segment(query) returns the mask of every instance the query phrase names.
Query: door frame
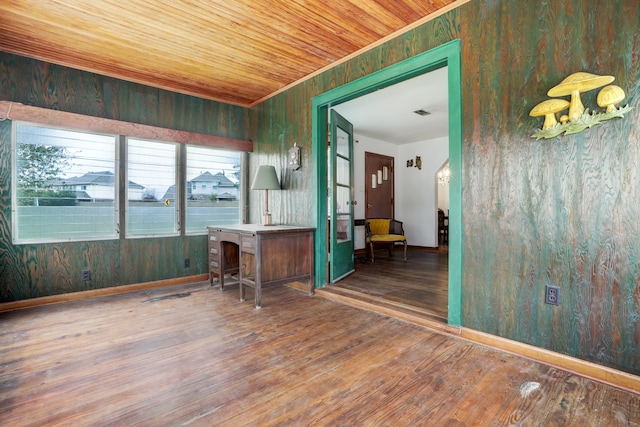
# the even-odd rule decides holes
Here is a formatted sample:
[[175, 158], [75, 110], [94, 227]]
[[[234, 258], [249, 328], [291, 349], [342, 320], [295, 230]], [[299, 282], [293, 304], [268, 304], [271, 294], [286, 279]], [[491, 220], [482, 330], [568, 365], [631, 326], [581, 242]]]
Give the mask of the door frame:
[[442, 67], [448, 66], [449, 130], [449, 159], [451, 172], [449, 189], [450, 195], [448, 297], [448, 324], [462, 327], [462, 258], [462, 127], [461, 52], [460, 40], [457, 39], [331, 90], [312, 98], [312, 147], [313, 159], [312, 188], [315, 208], [312, 212], [312, 222], [316, 229], [315, 244], [315, 287], [324, 287], [327, 283], [327, 255], [326, 251], [327, 233], [327, 160], [326, 149], [328, 118], [328, 109], [333, 106]]

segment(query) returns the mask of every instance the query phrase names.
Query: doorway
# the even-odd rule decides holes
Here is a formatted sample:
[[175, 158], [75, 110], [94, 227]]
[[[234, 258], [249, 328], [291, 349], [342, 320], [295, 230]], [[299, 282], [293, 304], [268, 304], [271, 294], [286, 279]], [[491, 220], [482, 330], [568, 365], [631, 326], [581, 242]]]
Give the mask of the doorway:
[[[443, 67], [332, 107], [353, 124], [355, 141], [354, 152], [355, 167], [354, 196], [356, 225], [365, 224], [365, 219], [380, 218], [394, 218], [394, 224], [401, 224], [409, 246], [409, 256], [405, 263], [402, 253], [403, 244], [394, 245], [391, 252], [386, 244], [378, 248], [374, 263], [366, 237], [365, 225], [356, 226], [356, 260], [354, 274], [333, 283], [326, 290], [330, 295], [341, 294], [345, 297], [368, 301], [376, 306], [393, 306], [445, 322], [447, 318], [447, 280], [448, 248], [442, 245], [446, 239], [440, 239], [440, 205], [436, 202], [443, 186], [436, 184], [436, 175], [448, 158], [448, 130], [447, 67]], [[429, 114], [416, 114], [416, 110], [429, 111]]]
[[462, 139], [461, 122], [461, 83], [460, 44], [458, 39], [384, 69], [313, 98], [312, 103], [313, 160], [315, 167], [313, 181], [314, 199], [316, 203], [316, 208], [313, 213], [313, 223], [316, 228], [315, 251], [315, 283], [321, 287], [328, 283], [326, 267], [327, 261], [326, 247], [323, 243], [327, 241], [327, 166], [326, 152], [327, 130], [327, 113], [329, 108], [374, 91], [446, 66], [448, 70], [449, 118], [449, 155], [451, 172], [450, 185], [449, 252], [448, 275], [448, 324], [461, 326], [462, 255], [461, 168]]

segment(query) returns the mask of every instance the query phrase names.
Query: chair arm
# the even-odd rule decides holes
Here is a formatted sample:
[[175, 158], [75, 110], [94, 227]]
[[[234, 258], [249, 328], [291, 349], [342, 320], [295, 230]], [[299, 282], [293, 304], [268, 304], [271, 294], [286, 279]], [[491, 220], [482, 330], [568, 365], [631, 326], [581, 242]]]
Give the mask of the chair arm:
[[404, 235], [403, 224], [403, 222], [394, 219], [390, 219], [390, 227], [389, 233], [391, 234]]
[[369, 239], [370, 239], [372, 235], [371, 228], [369, 221], [365, 221], [365, 230], [366, 238]]

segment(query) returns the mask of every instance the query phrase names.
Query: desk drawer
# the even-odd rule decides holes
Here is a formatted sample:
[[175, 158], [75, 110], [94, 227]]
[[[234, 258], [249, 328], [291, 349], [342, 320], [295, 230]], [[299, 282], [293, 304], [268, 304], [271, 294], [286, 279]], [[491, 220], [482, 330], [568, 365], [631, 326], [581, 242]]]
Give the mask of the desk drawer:
[[209, 262], [209, 267], [212, 268], [219, 268], [220, 264], [218, 259], [210, 259]]
[[242, 236], [241, 241], [242, 251], [244, 252], [255, 253], [256, 245], [256, 240], [255, 236]]
[[218, 235], [218, 237], [219, 241], [224, 242], [231, 242], [237, 244], [241, 243], [240, 242], [240, 238], [238, 234], [239, 233], [236, 233], [220, 231]]
[[215, 245], [210, 244], [209, 247], [210, 256], [215, 256], [217, 257], [219, 253], [219, 248], [217, 244]]

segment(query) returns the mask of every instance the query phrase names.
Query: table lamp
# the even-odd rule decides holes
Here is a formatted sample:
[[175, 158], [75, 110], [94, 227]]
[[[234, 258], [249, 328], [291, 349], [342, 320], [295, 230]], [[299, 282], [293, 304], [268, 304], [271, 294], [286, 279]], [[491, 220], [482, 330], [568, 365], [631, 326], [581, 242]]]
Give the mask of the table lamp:
[[273, 225], [270, 211], [269, 213], [268, 195], [268, 191], [280, 189], [280, 185], [276, 173], [275, 166], [261, 165], [256, 172], [251, 187], [252, 190], [265, 190], [265, 210], [263, 217], [262, 225]]

